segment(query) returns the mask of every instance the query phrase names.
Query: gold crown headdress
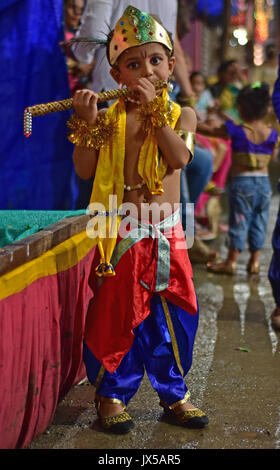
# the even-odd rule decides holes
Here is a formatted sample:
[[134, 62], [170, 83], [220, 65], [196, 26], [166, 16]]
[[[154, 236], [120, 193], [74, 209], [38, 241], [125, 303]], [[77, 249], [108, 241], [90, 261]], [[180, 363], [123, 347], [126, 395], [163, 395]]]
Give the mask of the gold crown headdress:
[[121, 54], [129, 48], [139, 46], [146, 43], [155, 42], [163, 44], [171, 53], [173, 50], [173, 45], [169, 34], [165, 28], [150, 14], [142, 11], [133, 6], [128, 6], [125, 10], [122, 16], [118, 21], [109, 39], [105, 40], [90, 38], [73, 38], [68, 42], [73, 44], [83, 42], [95, 47], [101, 45], [106, 45], [109, 49], [109, 59], [110, 65], [114, 65]]
[[129, 48], [152, 42], [157, 42], [162, 44], [167, 47], [168, 50], [172, 51], [173, 49], [172, 43], [169, 35], [165, 28], [153, 17], [150, 14], [143, 12], [132, 6], [128, 6], [119, 20], [116, 25], [114, 31], [109, 47], [109, 52], [110, 64], [114, 65], [121, 54]]

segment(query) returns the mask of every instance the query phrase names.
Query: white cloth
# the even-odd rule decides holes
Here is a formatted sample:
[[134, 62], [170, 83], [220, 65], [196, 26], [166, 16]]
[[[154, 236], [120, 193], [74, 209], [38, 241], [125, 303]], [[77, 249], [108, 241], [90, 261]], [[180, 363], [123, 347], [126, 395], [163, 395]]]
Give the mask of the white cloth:
[[[106, 39], [108, 33], [114, 27], [126, 8], [131, 4], [142, 11], [157, 15], [166, 29], [172, 34], [172, 38], [175, 39], [177, 15], [177, 0], [88, 0], [86, 8], [82, 18], [81, 25], [75, 37], [88, 37], [100, 39]], [[92, 79], [91, 88], [97, 92], [113, 89], [118, 86], [111, 76], [109, 72], [111, 68], [106, 57], [106, 47], [100, 46], [94, 50], [84, 44], [72, 45], [72, 50], [78, 61], [85, 63], [91, 63], [93, 56], [95, 59], [95, 63], [92, 75]]]

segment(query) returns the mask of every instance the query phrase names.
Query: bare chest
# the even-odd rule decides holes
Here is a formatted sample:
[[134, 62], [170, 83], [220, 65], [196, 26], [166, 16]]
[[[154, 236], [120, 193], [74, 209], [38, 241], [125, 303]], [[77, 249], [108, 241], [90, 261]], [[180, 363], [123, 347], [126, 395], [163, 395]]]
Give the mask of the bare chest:
[[142, 128], [142, 123], [134, 117], [128, 117], [126, 124], [125, 149], [124, 176], [126, 184], [137, 184], [140, 180], [138, 173], [138, 163], [140, 151], [145, 139], [146, 135]]

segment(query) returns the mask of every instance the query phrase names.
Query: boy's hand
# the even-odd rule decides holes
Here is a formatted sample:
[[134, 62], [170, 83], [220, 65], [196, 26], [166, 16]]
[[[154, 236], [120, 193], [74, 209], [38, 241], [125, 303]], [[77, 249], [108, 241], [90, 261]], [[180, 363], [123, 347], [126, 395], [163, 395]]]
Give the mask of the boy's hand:
[[138, 94], [139, 100], [141, 104], [145, 104], [153, 100], [157, 95], [156, 96], [156, 91], [153, 83], [152, 83], [146, 78], [141, 78], [130, 88], [133, 89]]
[[88, 124], [92, 125], [95, 123], [98, 112], [97, 104], [98, 98], [98, 94], [92, 91], [87, 89], [82, 89], [84, 90], [79, 90], [75, 92], [73, 99], [73, 107], [76, 113], [80, 118], [85, 120]]

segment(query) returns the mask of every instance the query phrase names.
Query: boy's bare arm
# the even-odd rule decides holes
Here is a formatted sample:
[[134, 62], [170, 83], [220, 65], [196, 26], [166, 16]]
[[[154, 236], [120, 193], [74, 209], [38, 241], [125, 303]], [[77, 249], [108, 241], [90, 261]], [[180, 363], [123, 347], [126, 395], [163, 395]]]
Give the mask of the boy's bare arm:
[[[164, 156], [169, 166], [174, 169], [178, 169], [182, 168], [189, 162], [191, 155], [185, 143], [179, 135], [169, 126], [164, 127], [156, 129], [156, 134], [158, 145]], [[188, 132], [196, 132], [196, 127], [197, 121], [195, 111], [191, 108], [187, 107], [183, 107], [182, 110], [181, 115], [177, 124], [176, 129], [184, 130]]]
[[73, 161], [76, 173], [79, 177], [83, 179], [87, 179], [91, 178], [94, 174], [96, 169], [97, 159], [97, 152], [93, 149], [89, 149], [85, 147], [80, 147], [76, 146], [74, 150], [73, 157]]

